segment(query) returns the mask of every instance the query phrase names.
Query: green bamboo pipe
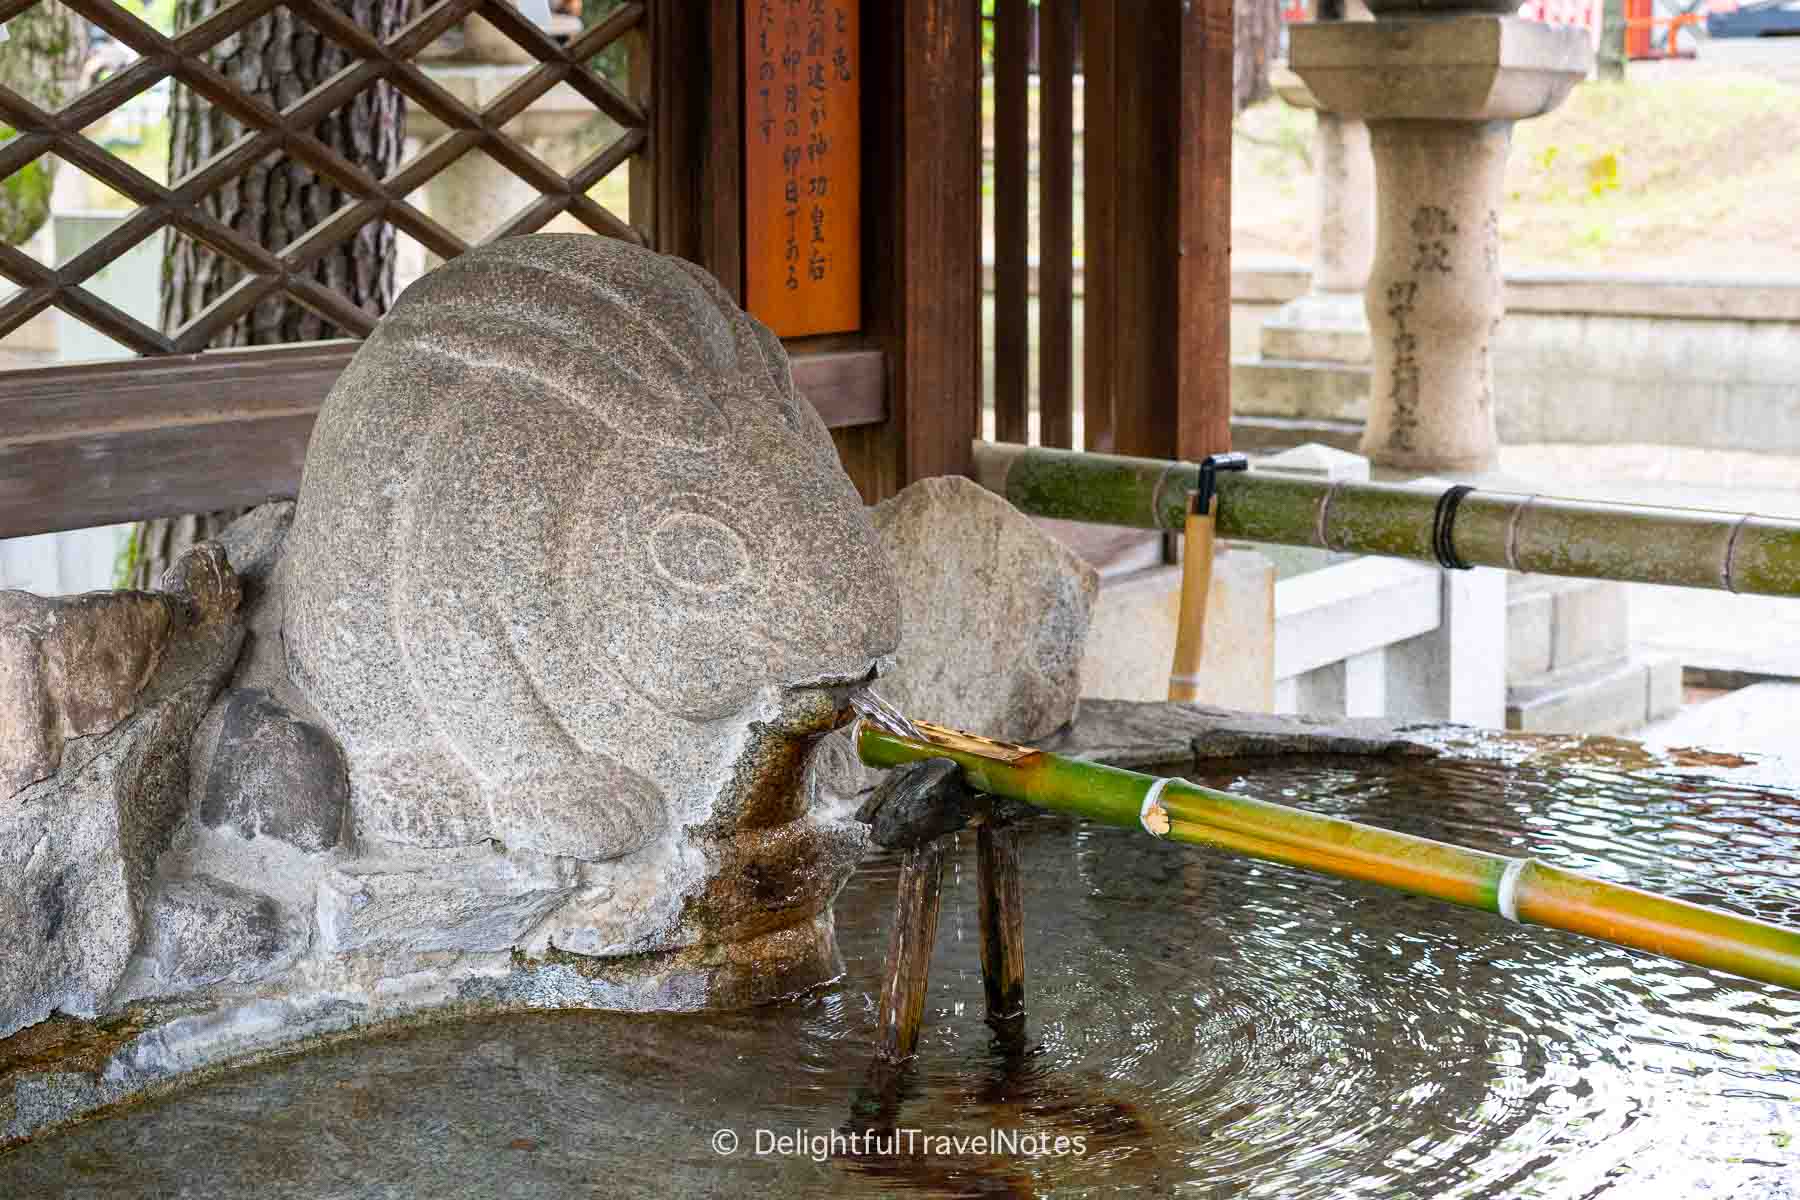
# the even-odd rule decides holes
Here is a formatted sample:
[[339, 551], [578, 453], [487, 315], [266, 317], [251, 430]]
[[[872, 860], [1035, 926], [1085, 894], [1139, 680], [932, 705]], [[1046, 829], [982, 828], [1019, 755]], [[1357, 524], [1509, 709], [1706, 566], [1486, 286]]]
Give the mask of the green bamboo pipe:
[[[1477, 489], [1462, 497], [1450, 521], [1450, 542], [1460, 562], [1534, 573], [1697, 587], [1765, 595], [1800, 596], [1800, 521], [1690, 509], [1588, 502]], [[1436, 561], [1434, 530], [1444, 485], [1337, 483], [1253, 472], [1218, 476], [1217, 537]], [[985, 442], [974, 444], [977, 480], [1021, 510], [1039, 516], [1152, 529], [1181, 530], [1199, 469], [1192, 464]]]
[[1800, 991], [1800, 931], [1573, 873], [1532, 859], [1481, 852], [1150, 775], [921, 725], [929, 742], [900, 737], [863, 720], [854, 735], [863, 763], [887, 769], [925, 758], [947, 757], [961, 764], [973, 789], [1120, 827], [1141, 828], [1172, 841], [1207, 846], [1498, 913], [1515, 921], [1568, 931]]

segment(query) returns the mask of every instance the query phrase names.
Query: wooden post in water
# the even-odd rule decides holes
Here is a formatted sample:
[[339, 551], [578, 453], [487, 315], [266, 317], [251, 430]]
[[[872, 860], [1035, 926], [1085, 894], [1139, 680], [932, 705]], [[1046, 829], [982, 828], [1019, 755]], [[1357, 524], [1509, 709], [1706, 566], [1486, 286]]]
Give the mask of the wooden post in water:
[[898, 1064], [914, 1055], [928, 986], [928, 976], [938, 920], [945, 849], [943, 838], [904, 851], [889, 945], [884, 967], [876, 1050], [877, 1060]]
[[979, 912], [981, 931], [981, 956], [988, 1022], [1002, 1037], [1018, 1037], [1024, 1030], [1024, 953], [1020, 863], [1015, 829], [983, 822], [978, 828]]

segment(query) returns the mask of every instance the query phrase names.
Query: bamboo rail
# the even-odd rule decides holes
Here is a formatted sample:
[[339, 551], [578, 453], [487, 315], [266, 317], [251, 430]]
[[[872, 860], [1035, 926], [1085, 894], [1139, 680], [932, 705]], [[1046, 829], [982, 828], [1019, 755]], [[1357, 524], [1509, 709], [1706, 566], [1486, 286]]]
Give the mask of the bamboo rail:
[[1800, 931], [1591, 878], [1537, 861], [1482, 852], [1201, 787], [1183, 780], [1157, 777], [917, 723], [927, 741], [902, 737], [861, 719], [854, 735], [859, 754], [870, 767], [889, 768], [928, 758], [950, 758], [963, 767], [971, 788], [1185, 843], [1217, 848], [1497, 913], [1514, 921], [1560, 929], [1800, 991]]
[[[1218, 537], [1444, 562], [1448, 565], [1502, 567], [1522, 572], [1674, 585], [1778, 596], [1800, 596], [1800, 521], [1701, 510], [1591, 502], [1439, 485], [1328, 482], [1253, 472], [1218, 477]], [[974, 448], [977, 479], [1016, 507], [1033, 515], [1149, 529], [1180, 530], [1185, 525], [1188, 493], [1196, 487], [1199, 467], [1192, 464], [977, 441]]]

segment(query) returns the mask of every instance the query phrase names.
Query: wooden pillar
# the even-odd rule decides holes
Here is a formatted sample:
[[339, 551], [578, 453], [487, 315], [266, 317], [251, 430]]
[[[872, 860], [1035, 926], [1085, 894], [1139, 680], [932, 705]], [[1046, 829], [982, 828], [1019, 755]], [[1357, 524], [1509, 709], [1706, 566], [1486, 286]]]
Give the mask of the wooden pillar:
[[864, 0], [865, 112], [865, 309], [867, 330], [889, 352], [889, 409], [897, 439], [899, 484], [934, 475], [970, 473], [972, 439], [979, 433], [980, 343], [980, 0]]
[[1028, 264], [1029, 222], [1029, 108], [1028, 103], [1029, 7], [1025, 0], [995, 0], [993, 29], [994, 255], [994, 324], [996, 441], [1020, 443], [1028, 442], [1029, 374], [1029, 287]]
[[696, 138], [699, 159], [697, 187], [697, 260], [707, 266], [734, 299], [743, 303], [742, 221], [743, 51], [740, 0], [712, 0], [706, 38], [707, 54], [698, 57], [707, 64], [708, 80], [706, 117]]
[[1083, 6], [1086, 76], [1086, 254], [1084, 407], [1089, 448], [1126, 454], [1192, 460], [1229, 449], [1230, 171], [1232, 100], [1232, 0], [1089, 0]]
[[638, 97], [651, 114], [649, 153], [632, 160], [633, 220], [646, 228], [655, 248], [706, 266], [732, 297], [742, 303], [742, 26], [740, 0], [655, 0], [647, 9], [645, 34], [633, 41], [633, 74]]
[[1038, 389], [1041, 445], [1075, 449], [1073, 441], [1073, 92], [1076, 0], [1043, 0], [1040, 4], [1040, 97], [1039, 180], [1040, 187], [1039, 354]]
[[[884, 354], [886, 420], [832, 431], [845, 465], [869, 503], [883, 499], [918, 477], [971, 472], [971, 441], [980, 431], [980, 0], [861, 0], [862, 122], [862, 330], [789, 341], [791, 355], [879, 349]], [[743, 0], [651, 0], [648, 35], [634, 57], [633, 84], [652, 113], [651, 160], [633, 167], [634, 215], [658, 248], [707, 266], [739, 302], [744, 300]]]

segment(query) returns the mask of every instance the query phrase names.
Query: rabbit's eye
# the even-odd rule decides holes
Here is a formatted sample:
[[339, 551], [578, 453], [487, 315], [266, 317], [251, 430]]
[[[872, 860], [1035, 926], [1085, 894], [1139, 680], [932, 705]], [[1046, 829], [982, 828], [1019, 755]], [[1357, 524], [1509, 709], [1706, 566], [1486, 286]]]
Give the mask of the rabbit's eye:
[[675, 586], [711, 593], [726, 588], [749, 570], [749, 555], [742, 536], [721, 521], [701, 513], [677, 512], [662, 517], [650, 536], [650, 555], [658, 573]]

